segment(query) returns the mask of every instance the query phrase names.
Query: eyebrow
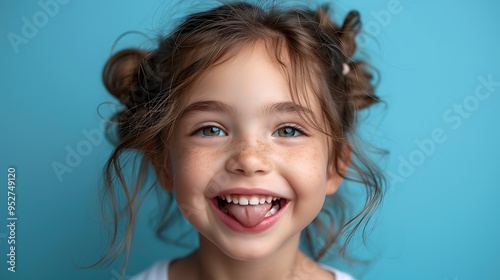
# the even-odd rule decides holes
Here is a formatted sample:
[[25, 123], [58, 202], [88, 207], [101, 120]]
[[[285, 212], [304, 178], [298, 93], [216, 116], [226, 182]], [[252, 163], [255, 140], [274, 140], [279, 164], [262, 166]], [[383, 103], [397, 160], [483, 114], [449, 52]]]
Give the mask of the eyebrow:
[[222, 102], [214, 101], [198, 101], [200, 102], [195, 102], [187, 106], [183, 111], [181, 115], [181, 116], [185, 116], [196, 112], [213, 112], [228, 113], [233, 114], [236, 112], [233, 108], [226, 104]]
[[267, 114], [271, 114], [275, 112], [281, 113], [285, 113], [304, 114], [309, 115], [309, 117], [313, 117], [315, 116], [314, 112], [310, 109], [301, 105], [295, 103], [290, 101], [286, 102], [282, 102], [269, 105], [264, 108], [264, 112]]
[[[199, 101], [191, 104], [187, 106], [184, 110], [181, 115], [182, 117], [198, 112], [216, 112], [232, 114], [236, 114], [236, 110], [230, 106], [225, 103], [217, 101]], [[290, 101], [285, 102], [281, 102], [268, 105], [263, 108], [263, 114], [270, 115], [274, 113], [282, 113], [305, 114], [310, 117], [314, 117], [315, 115], [313, 111], [308, 108]]]

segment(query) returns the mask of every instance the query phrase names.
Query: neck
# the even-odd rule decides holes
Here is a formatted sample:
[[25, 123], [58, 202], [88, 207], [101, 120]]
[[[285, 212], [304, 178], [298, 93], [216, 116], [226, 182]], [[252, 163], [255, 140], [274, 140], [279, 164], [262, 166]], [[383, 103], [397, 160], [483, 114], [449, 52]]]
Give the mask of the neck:
[[317, 266], [310, 260], [298, 249], [300, 234], [286, 242], [279, 250], [268, 256], [262, 259], [249, 261], [243, 261], [234, 259], [228, 256], [210, 241], [200, 235], [200, 248], [188, 257], [195, 265], [198, 269], [197, 273], [198, 279], [217, 280], [227, 280], [231, 279], [248, 280], [261, 279], [263, 280], [288, 279], [295, 275], [312, 272]]

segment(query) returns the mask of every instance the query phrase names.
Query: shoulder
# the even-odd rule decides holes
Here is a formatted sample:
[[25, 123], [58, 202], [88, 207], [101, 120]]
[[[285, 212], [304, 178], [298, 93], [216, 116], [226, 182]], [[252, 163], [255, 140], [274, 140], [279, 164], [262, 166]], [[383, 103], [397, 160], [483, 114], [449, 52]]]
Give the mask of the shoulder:
[[133, 280], [168, 280], [168, 275], [167, 273], [169, 265], [171, 261], [169, 260], [162, 260], [164, 261], [159, 261], [155, 263], [147, 269], [129, 279]]
[[346, 273], [332, 267], [322, 264], [320, 264], [321, 267], [326, 270], [332, 272], [335, 276], [336, 280], [356, 280], [352, 276]]

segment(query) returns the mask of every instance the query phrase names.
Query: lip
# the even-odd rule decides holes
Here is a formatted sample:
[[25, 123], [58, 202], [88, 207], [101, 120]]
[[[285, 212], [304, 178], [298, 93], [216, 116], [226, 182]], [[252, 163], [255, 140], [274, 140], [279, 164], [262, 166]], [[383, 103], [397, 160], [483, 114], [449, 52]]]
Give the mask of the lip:
[[[286, 210], [291, 200], [284, 199], [286, 200], [277, 213], [271, 216], [266, 218], [260, 223], [254, 227], [248, 228], [240, 224], [237, 220], [221, 211], [218, 204], [217, 198], [211, 199], [213, 208], [216, 214], [223, 223], [228, 227], [233, 230], [237, 232], [246, 233], [259, 233], [264, 231], [268, 229], [274, 225], [279, 220], [282, 215]], [[265, 195], [272, 195], [271, 193], [267, 192], [261, 194]], [[257, 194], [254, 189], [253, 194]], [[226, 194], [235, 194], [233, 192]]]
[[227, 195], [254, 195], [269, 196], [281, 198], [286, 199], [287, 201], [291, 200], [289, 198], [285, 197], [281, 194], [264, 189], [254, 188], [234, 188], [226, 190], [220, 192], [216, 195], [211, 197], [211, 199], [218, 198], [216, 197]]

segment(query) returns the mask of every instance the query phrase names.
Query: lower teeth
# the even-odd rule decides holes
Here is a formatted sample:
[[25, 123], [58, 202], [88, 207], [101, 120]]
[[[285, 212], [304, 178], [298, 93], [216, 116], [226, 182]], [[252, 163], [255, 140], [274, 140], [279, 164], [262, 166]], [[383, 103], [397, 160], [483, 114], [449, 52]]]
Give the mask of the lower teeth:
[[279, 203], [273, 203], [273, 205], [271, 209], [266, 213], [265, 217], [267, 217], [271, 216], [275, 214], [279, 211], [280, 207]]

